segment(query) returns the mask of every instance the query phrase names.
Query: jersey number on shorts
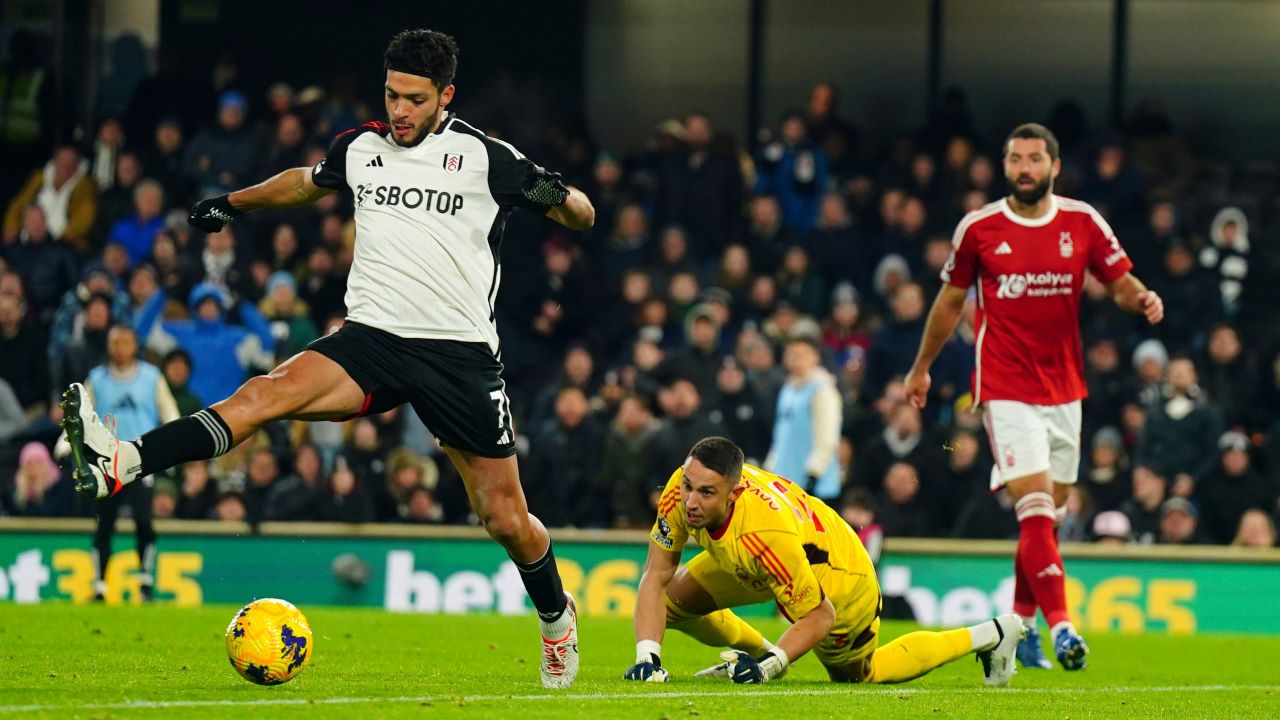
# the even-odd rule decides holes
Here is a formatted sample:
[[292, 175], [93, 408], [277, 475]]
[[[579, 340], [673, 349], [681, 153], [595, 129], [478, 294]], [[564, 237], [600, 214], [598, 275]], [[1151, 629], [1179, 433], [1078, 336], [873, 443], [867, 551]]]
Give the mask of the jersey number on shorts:
[[500, 388], [491, 392], [490, 396], [494, 403], [498, 413], [498, 428], [500, 431], [499, 444], [504, 444], [513, 442], [508, 431], [510, 414], [509, 407], [509, 400], [505, 394], [504, 389]]

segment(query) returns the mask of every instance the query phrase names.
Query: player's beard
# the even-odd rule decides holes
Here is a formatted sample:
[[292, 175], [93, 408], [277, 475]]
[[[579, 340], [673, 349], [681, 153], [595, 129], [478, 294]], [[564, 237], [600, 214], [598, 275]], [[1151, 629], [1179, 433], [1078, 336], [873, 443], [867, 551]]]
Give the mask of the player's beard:
[[1016, 200], [1021, 204], [1029, 206], [1038, 203], [1051, 190], [1052, 184], [1052, 177], [1047, 175], [1044, 179], [1034, 184], [1030, 189], [1024, 190], [1020, 189], [1017, 184], [1016, 179], [1010, 183], [1011, 193]]
[[[421, 143], [428, 135], [436, 129], [437, 123], [441, 115], [441, 107], [438, 100], [437, 104], [433, 111], [425, 116], [424, 123], [418, 128], [419, 132], [416, 136], [407, 142], [403, 142], [392, 132], [391, 136], [394, 142], [401, 147], [408, 148], [414, 147]], [[394, 119], [390, 119], [391, 124], [394, 126]]]

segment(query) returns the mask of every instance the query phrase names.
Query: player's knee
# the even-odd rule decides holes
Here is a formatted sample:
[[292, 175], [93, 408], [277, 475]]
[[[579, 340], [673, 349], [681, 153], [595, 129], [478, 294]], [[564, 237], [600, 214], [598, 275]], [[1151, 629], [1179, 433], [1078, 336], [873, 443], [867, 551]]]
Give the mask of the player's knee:
[[511, 548], [520, 546], [529, 534], [530, 525], [527, 513], [518, 513], [512, 508], [499, 507], [490, 509], [481, 516], [481, 523], [491, 537], [505, 547]]

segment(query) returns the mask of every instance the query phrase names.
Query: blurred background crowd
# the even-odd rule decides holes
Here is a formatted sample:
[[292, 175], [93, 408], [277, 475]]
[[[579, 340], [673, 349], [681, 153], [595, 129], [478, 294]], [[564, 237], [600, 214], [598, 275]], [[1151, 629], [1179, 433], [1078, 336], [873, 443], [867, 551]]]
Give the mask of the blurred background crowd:
[[[923, 413], [905, 403], [900, 379], [910, 366], [960, 217], [1005, 194], [1000, 142], [1011, 127], [977, 127], [963, 88], [948, 90], [932, 114], [900, 127], [891, 143], [866, 143], [838, 83], [814, 83], [806, 103], [743, 139], [694, 107], [674, 107], [641, 146], [602, 147], [582, 119], [526, 97], [545, 129], [520, 149], [586, 191], [598, 211], [594, 229], [574, 234], [530, 213], [515, 213], [506, 229], [498, 323], [525, 488], [532, 509], [549, 527], [649, 527], [658, 489], [701, 436], [726, 435], [742, 446], [751, 462], [794, 471], [858, 527], [877, 527], [888, 537], [1012, 538], [1018, 528], [1006, 496], [988, 492], [991, 452], [968, 394], [975, 337], [967, 321], [935, 364], [933, 394]], [[6, 158], [0, 184], [0, 515], [55, 516], [92, 515], [52, 458], [61, 389], [108, 360], [108, 330], [132, 328], [141, 356], [160, 367], [183, 415], [207, 406], [341, 324], [355, 237], [350, 194], [330, 195], [311, 208], [246, 216], [221, 233], [204, 235], [185, 224], [190, 204], [320, 160], [335, 133], [385, 114], [372, 87], [296, 85], [286, 76], [252, 93], [220, 64], [197, 83], [162, 61], [74, 142], [42, 132], [40, 97], [0, 108]], [[1117, 310], [1096, 281], [1087, 283], [1081, 322], [1088, 381], [1080, 473], [1060, 535], [1067, 541], [1275, 545], [1280, 496], [1280, 252], [1280, 174], [1274, 161], [1232, 162], [1197, 151], [1154, 98], [1138, 101], [1117, 128], [1089, 122], [1077, 103], [1064, 98], [1044, 121], [1063, 143], [1063, 171], [1054, 191], [1097, 206], [1136, 263], [1135, 274], [1164, 297], [1167, 320], [1155, 328]], [[460, 480], [416, 415], [402, 408], [349, 423], [277, 423], [223, 457], [155, 478], [155, 516], [240, 521], [474, 523]], [[512, 120], [460, 91], [454, 110], [495, 137], [513, 138]], [[813, 447], [791, 448], [779, 435], [805, 403], [823, 405]], [[10, 89], [32, 74], [16, 53], [3, 68]], [[783, 389], [811, 380], [829, 391], [797, 399]], [[837, 476], [821, 478], [822, 456], [838, 458]]]

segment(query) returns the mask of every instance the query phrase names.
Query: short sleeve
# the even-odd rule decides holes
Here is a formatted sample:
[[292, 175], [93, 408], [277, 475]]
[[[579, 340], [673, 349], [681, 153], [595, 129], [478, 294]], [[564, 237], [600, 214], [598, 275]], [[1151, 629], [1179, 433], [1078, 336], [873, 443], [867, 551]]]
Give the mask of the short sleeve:
[[346, 175], [346, 156], [348, 147], [362, 132], [377, 131], [387, 126], [380, 123], [367, 123], [358, 127], [345, 131], [334, 138], [326, 155], [317, 165], [312, 168], [312, 181], [319, 187], [331, 190], [345, 190], [348, 186]]
[[537, 202], [536, 193], [532, 199], [526, 190], [535, 187], [543, 171], [539, 166], [524, 156], [512, 146], [502, 141], [486, 137], [485, 144], [488, 151], [489, 163], [488, 181], [491, 193], [498, 204], [504, 206], [521, 207], [543, 213], [553, 206], [548, 203]]
[[1133, 268], [1133, 264], [1109, 225], [1096, 210], [1089, 208], [1092, 230], [1090, 238], [1089, 271], [1101, 282], [1108, 283], [1118, 279]]
[[684, 468], [678, 468], [670, 477], [660, 497], [656, 519], [650, 534], [651, 541], [662, 549], [678, 553], [682, 552], [688, 537], [688, 529], [685, 519], [684, 510], [680, 495], [680, 489]]
[[951, 254], [939, 275], [942, 281], [953, 286], [967, 288], [975, 282], [978, 272], [978, 242], [972, 230], [973, 222], [969, 216], [958, 224], [953, 236]]
[[779, 608], [790, 621], [794, 622], [821, 604], [824, 594], [797, 535], [792, 533], [775, 531], [760, 533], [746, 533], [738, 539], [748, 554], [754, 558], [760, 575], [767, 582]]

